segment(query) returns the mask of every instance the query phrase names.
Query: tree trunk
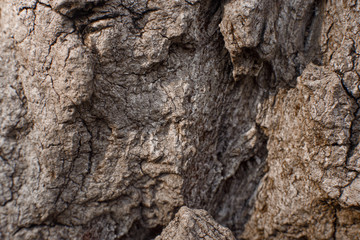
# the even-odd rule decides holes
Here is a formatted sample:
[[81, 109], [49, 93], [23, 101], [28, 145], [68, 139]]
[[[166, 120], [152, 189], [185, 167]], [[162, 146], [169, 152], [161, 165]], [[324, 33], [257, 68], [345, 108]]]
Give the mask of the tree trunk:
[[286, 239], [360, 239], [360, 102], [360, 2], [356, 0], [334, 1], [328, 0], [93, 0], [0, 0], [0, 239], [163, 239]]

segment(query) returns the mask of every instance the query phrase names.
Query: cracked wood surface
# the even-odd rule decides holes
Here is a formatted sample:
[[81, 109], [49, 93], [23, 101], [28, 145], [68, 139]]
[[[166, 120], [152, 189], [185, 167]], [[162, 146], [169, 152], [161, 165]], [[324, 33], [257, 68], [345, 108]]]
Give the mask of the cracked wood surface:
[[314, 0], [228, 0], [224, 1], [208, 0], [18, 0], [14, 1], [0, 0], [0, 239], [203, 239], [233, 239], [230, 229], [237, 239], [360, 239], [360, 155], [359, 86], [360, 2], [356, 0], [336, 1]]

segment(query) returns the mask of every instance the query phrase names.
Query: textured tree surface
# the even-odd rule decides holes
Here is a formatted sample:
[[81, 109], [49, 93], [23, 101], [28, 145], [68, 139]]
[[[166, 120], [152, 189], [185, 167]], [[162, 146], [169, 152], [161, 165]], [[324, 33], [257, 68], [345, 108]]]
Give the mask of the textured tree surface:
[[360, 239], [360, 0], [63, 0], [0, 0], [0, 239], [78, 239], [82, 240], [123, 239], [344, 239]]
[[155, 238], [155, 240], [172, 240], [195, 239], [207, 239], [232, 240], [236, 240], [230, 230], [222, 226], [215, 222], [209, 214], [204, 210], [200, 210], [196, 209], [192, 210], [186, 207], [182, 207], [176, 215], [174, 219], [168, 225], [163, 231], [161, 235]]

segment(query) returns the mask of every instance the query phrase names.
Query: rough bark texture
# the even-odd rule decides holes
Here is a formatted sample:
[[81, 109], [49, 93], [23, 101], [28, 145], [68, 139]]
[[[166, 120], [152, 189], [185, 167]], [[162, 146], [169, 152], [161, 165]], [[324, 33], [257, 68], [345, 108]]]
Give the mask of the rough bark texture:
[[236, 240], [230, 230], [222, 226], [215, 222], [213, 218], [204, 210], [200, 210], [196, 209], [192, 210], [186, 207], [182, 207], [176, 215], [174, 219], [168, 225], [163, 231], [161, 235], [155, 238], [155, 240], [171, 240], [194, 239], [207, 239]]
[[360, 89], [360, 2], [356, 0], [129, 0], [0, 0], [0, 239], [154, 239], [233, 239], [232, 235], [225, 227], [229, 228], [237, 239], [360, 239]]

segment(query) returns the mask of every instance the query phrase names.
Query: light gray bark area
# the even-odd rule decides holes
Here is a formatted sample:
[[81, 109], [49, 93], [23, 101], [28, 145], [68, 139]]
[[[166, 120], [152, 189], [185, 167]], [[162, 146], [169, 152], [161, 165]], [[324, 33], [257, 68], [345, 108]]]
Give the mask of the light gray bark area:
[[205, 210], [195, 209], [190, 209], [187, 207], [182, 207], [178, 212], [173, 219], [162, 232], [160, 236], [156, 237], [155, 240], [171, 240], [194, 239], [207, 239], [236, 240], [230, 230], [218, 224]]
[[360, 64], [360, 2], [356, 0], [338, 1], [312, 0], [225, 0], [81, 0], [0, 0], [0, 239], [155, 239], [208, 239], [270, 239], [360, 239], [360, 145], [359, 98]]

